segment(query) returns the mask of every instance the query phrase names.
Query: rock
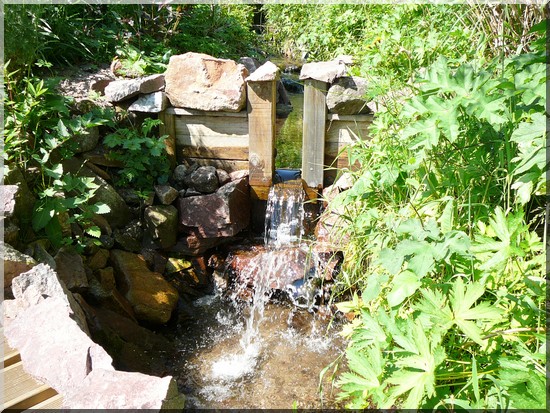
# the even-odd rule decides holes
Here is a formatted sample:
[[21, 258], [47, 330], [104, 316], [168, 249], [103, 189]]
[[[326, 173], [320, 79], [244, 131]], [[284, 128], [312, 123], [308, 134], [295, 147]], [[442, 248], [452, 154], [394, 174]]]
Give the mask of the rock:
[[126, 410], [131, 409], [176, 409], [180, 410], [184, 407], [185, 397], [177, 393], [177, 387], [174, 379], [169, 376], [163, 378], [155, 377], [139, 373], [94, 369], [82, 382], [82, 386], [64, 396], [64, 406], [69, 406], [73, 409], [122, 409]]
[[107, 79], [99, 79], [95, 81], [93, 81], [90, 85], [90, 91], [96, 92], [97, 93], [101, 95], [105, 95], [105, 88], [114, 80], [110, 79], [106, 78]]
[[107, 249], [98, 249], [92, 256], [88, 258], [86, 264], [92, 271], [96, 271], [101, 269], [106, 268], [110, 253]]
[[238, 171], [234, 171], [229, 174], [231, 179], [231, 181], [236, 181], [240, 180], [249, 176], [249, 170], [236, 170]]
[[93, 150], [98, 144], [99, 140], [99, 131], [98, 127], [93, 127], [88, 129], [87, 129], [80, 133], [73, 136], [71, 140], [74, 144], [73, 150], [76, 154]]
[[177, 236], [178, 211], [177, 208], [171, 205], [154, 205], [146, 208], [144, 212], [145, 234], [148, 239], [154, 240], [161, 248], [166, 249], [176, 244]]
[[[212, 291], [213, 285], [211, 279], [205, 269], [201, 268], [200, 263], [196, 260], [187, 268], [172, 272], [169, 276], [171, 282], [176, 288], [181, 295], [190, 295], [194, 297], [202, 296]], [[183, 265], [188, 264], [184, 260], [181, 264]]]
[[218, 182], [220, 187], [230, 182], [231, 181], [231, 177], [229, 174], [229, 173], [222, 169], [216, 169], [216, 173], [218, 178]]
[[128, 111], [140, 112], [147, 113], [157, 113], [162, 112], [166, 108], [168, 104], [168, 100], [165, 93], [160, 91], [149, 94], [140, 96], [138, 99], [129, 106]]
[[161, 90], [164, 86], [164, 75], [160, 74], [129, 80], [118, 80], [110, 82], [105, 88], [105, 96], [110, 102], [117, 103], [129, 99], [138, 95], [139, 93], [144, 94], [149, 94]]
[[106, 171], [93, 163], [89, 162], [86, 163], [87, 167], [94, 173], [102, 178], [107, 181], [112, 181], [112, 178], [110, 174]]
[[354, 76], [352, 77], [344, 77], [337, 79], [335, 83], [331, 85], [327, 93], [326, 101], [329, 112], [344, 115], [352, 115], [369, 113], [370, 109], [368, 108], [366, 96], [367, 92], [367, 83], [366, 79]]
[[116, 289], [116, 283], [114, 275], [114, 269], [111, 267], [106, 267], [96, 271], [97, 278], [104, 290], [109, 291]]
[[164, 324], [169, 320], [178, 300], [178, 292], [158, 273], [152, 272], [148, 269], [144, 259], [138, 255], [119, 250], [111, 250], [111, 261], [115, 270], [115, 275], [118, 289], [131, 304], [137, 319], [158, 324]]
[[145, 248], [141, 251], [141, 255], [145, 260], [147, 264], [148, 268], [154, 272], [160, 273], [164, 273], [167, 263], [167, 259], [166, 255], [159, 251], [154, 249]]
[[249, 225], [250, 217], [250, 202], [248, 181], [245, 177], [237, 181], [233, 181], [225, 185], [213, 194], [194, 197], [178, 198], [178, 205], [181, 230], [197, 234], [204, 238], [230, 237], [235, 235]]
[[194, 256], [203, 254], [208, 250], [220, 245], [231, 238], [221, 238], [217, 237], [211, 238], [205, 238], [201, 237], [196, 234], [189, 234], [179, 239], [176, 244], [167, 251], [171, 252], [186, 255]]
[[155, 185], [155, 192], [160, 202], [164, 205], [168, 205], [172, 204], [179, 195], [178, 191], [174, 188], [168, 185]]
[[281, 78], [281, 82], [283, 85], [285, 90], [291, 93], [299, 94], [303, 94], [304, 93], [304, 89], [303, 82], [299, 82], [291, 78], [285, 76]]
[[304, 64], [300, 73], [300, 80], [313, 79], [331, 84], [335, 79], [345, 76], [347, 71], [346, 66], [341, 60], [334, 60], [332, 61], [308, 63]]
[[[8, 191], [4, 195], [0, 195], [3, 198], [0, 205], [4, 208], [4, 216], [8, 217], [6, 211], [10, 210], [11, 218], [16, 217], [19, 224], [30, 223], [36, 198], [30, 190], [23, 174], [18, 167], [10, 166], [6, 165], [4, 173], [4, 185], [0, 186], [0, 191]], [[17, 190], [14, 188], [3, 189], [7, 186], [13, 186], [11, 185], [17, 186]]]
[[131, 206], [140, 206], [143, 200], [137, 192], [137, 191], [131, 188], [119, 188], [118, 190], [117, 188], [117, 192], [121, 197], [125, 203]]
[[193, 188], [188, 188], [187, 190], [183, 190], [183, 193], [180, 193], [180, 197], [187, 197], [200, 196], [204, 195], [204, 194], [198, 191]]
[[186, 177], [185, 183], [190, 187], [201, 193], [205, 193], [207, 194], [215, 192], [219, 186], [219, 182], [218, 177], [216, 173], [216, 168], [212, 166], [201, 166]]
[[341, 233], [342, 231], [337, 232], [337, 230], [343, 226], [345, 222], [338, 211], [325, 211], [320, 217], [315, 229], [315, 236], [319, 244], [324, 244], [332, 250], [340, 250], [345, 244], [349, 242], [349, 235]]
[[134, 220], [125, 227], [121, 229], [116, 229], [113, 234], [116, 243], [126, 251], [137, 252], [141, 251], [144, 232], [140, 220]]
[[258, 68], [249, 76], [245, 80], [248, 82], [269, 81], [278, 80], [280, 76], [280, 71], [278, 67], [273, 63], [268, 61], [263, 65]]
[[101, 215], [96, 215], [92, 217], [92, 221], [95, 225], [99, 227], [101, 231], [101, 233], [109, 236], [112, 235], [112, 229], [107, 220], [106, 218]]
[[19, 241], [19, 234], [20, 230], [18, 226], [13, 222], [10, 220], [4, 220], [4, 241], [9, 244], [12, 245], [17, 245]]
[[167, 261], [165, 269], [166, 273], [166, 274], [170, 274], [182, 271], [191, 269], [193, 265], [190, 261], [183, 258], [171, 257], [167, 259]]
[[210, 111], [218, 111], [239, 112], [246, 107], [246, 85], [244, 80], [248, 73], [246, 67], [231, 60], [217, 58], [204, 54], [190, 52], [185, 54], [171, 57], [165, 75], [167, 96], [173, 106]]
[[108, 167], [120, 168], [124, 167], [124, 162], [117, 160], [109, 158], [110, 149], [106, 149], [103, 145], [98, 145], [97, 147], [90, 151], [82, 154], [83, 159], [93, 164]]
[[13, 279], [23, 273], [28, 271], [38, 264], [33, 258], [16, 250], [10, 245], [0, 240], [0, 257], [2, 257], [4, 276], [4, 288], [11, 287], [12, 281]]
[[88, 287], [88, 283], [82, 257], [71, 248], [69, 247], [62, 247], [58, 252], [54, 258], [56, 263], [56, 270], [59, 278], [71, 292], [80, 292], [85, 291]]
[[339, 193], [352, 187], [353, 185], [353, 180], [352, 176], [348, 171], [339, 177], [333, 184], [324, 188], [322, 192], [324, 206], [327, 207], [330, 202], [334, 200], [334, 199]]
[[45, 240], [39, 240], [29, 244], [27, 247], [26, 253], [34, 258], [37, 262], [42, 263], [49, 265], [52, 269], [56, 269], [56, 263], [54, 259], [47, 250], [47, 245], [49, 245], [49, 241]]
[[16, 196], [19, 191], [19, 186], [15, 185], [0, 185], [0, 205], [2, 206], [3, 216], [6, 218], [10, 218], [14, 216], [15, 210], [16, 200]]
[[249, 57], [241, 57], [238, 62], [239, 63], [245, 66], [249, 74], [251, 74], [257, 70], [261, 65], [261, 64], [257, 59]]
[[188, 168], [185, 165], [181, 164], [176, 166], [174, 170], [172, 175], [172, 179], [176, 182], [180, 184], [183, 184], [186, 177]]
[[46, 264], [38, 264], [30, 270], [13, 279], [12, 284], [12, 289], [15, 300], [10, 301], [4, 309], [5, 316], [10, 319], [16, 319], [18, 315], [35, 306], [45, 300], [52, 298], [59, 302], [65, 309], [61, 312], [71, 315], [83, 332], [88, 333], [85, 317], [80, 307], [64, 284], [60, 281], [54, 270]]
[[[92, 301], [102, 308], [116, 313], [132, 320], [137, 323], [137, 321], [131, 305], [116, 289], [109, 286], [111, 288], [104, 288], [100, 281], [92, 277], [88, 294], [87, 296], [93, 297]], [[86, 314], [89, 326], [90, 324], [90, 318], [86, 310], [86, 306], [80, 303]], [[113, 270], [110, 266], [110, 272], [114, 282], [114, 274]]]
[[131, 217], [130, 211], [127, 205], [114, 188], [103, 179], [95, 174], [80, 161], [76, 158], [72, 158], [63, 161], [63, 169], [64, 173], [72, 173], [81, 176], [94, 178], [94, 183], [99, 186], [94, 195], [89, 202], [90, 204], [99, 203], [105, 203], [110, 209], [109, 213], [103, 214], [113, 228], [119, 228], [124, 226], [130, 221]]

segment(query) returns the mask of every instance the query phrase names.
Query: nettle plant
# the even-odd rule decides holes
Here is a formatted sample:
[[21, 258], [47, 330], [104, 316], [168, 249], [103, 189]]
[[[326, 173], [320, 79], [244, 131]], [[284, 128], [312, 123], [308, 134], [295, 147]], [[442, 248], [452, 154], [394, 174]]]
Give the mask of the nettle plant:
[[113, 159], [123, 161], [124, 167], [119, 170], [118, 186], [131, 186], [140, 191], [151, 191], [156, 183], [166, 183], [169, 177], [170, 169], [166, 154], [165, 141], [168, 135], [159, 137], [151, 136], [152, 129], [162, 124], [161, 120], [148, 118], [144, 120], [140, 128], [121, 128], [105, 137], [103, 143], [109, 148], [113, 149], [109, 156]]
[[407, 100], [400, 112], [379, 114], [372, 129], [371, 142], [355, 147], [349, 159], [363, 164], [352, 188], [341, 193], [329, 207], [342, 213], [342, 231], [350, 236], [341, 282], [342, 288], [353, 290], [353, 300], [339, 304], [339, 309], [356, 316], [343, 332], [350, 340], [345, 356], [349, 370], [339, 376], [340, 397], [352, 408], [387, 408], [538, 409], [545, 405], [545, 292], [544, 249], [546, 234], [543, 223], [547, 163], [545, 131], [546, 75], [544, 46], [533, 44], [534, 51], [480, 67], [474, 63], [453, 68], [441, 57], [417, 82], [418, 94]]
[[38, 177], [31, 188], [38, 197], [34, 207], [31, 222], [33, 230], [37, 233], [43, 231], [55, 247], [82, 241], [79, 236], [71, 237], [61, 227], [75, 222], [80, 225], [85, 233], [93, 237], [100, 237], [100, 229], [92, 223], [93, 214], [109, 213], [109, 208], [102, 203], [90, 203], [98, 187], [91, 178], [64, 173], [62, 162], [74, 156], [75, 136], [85, 133], [89, 128], [111, 124], [112, 114], [97, 110], [84, 115], [71, 117], [68, 107], [70, 100], [53, 92], [55, 85], [32, 77], [24, 77], [19, 80], [15, 80], [15, 72], [9, 73], [5, 64], [4, 69], [6, 92], [4, 100], [5, 112], [5, 124], [4, 159], [8, 166], [18, 166], [24, 170], [30, 168], [38, 170]]

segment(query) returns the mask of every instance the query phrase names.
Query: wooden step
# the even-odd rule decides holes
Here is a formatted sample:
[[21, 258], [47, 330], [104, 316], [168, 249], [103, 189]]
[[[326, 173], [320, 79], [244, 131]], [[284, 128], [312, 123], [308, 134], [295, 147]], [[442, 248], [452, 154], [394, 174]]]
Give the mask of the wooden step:
[[4, 368], [5, 368], [14, 364], [20, 361], [22, 360], [18, 351], [11, 348], [7, 343], [5, 339], [3, 339], [3, 363]]
[[56, 395], [56, 391], [52, 389], [47, 385], [36, 380], [24, 371], [21, 360], [3, 369], [2, 372], [4, 380], [4, 387], [2, 409], [22, 410], [30, 408]]
[[26, 413], [30, 412], [32, 410], [38, 409], [45, 410], [43, 409], [50, 410], [58, 410], [62, 408], [62, 406], [63, 400], [61, 395], [60, 394], [56, 394], [56, 395], [46, 400], [31, 407], [27, 410], [25, 410]]

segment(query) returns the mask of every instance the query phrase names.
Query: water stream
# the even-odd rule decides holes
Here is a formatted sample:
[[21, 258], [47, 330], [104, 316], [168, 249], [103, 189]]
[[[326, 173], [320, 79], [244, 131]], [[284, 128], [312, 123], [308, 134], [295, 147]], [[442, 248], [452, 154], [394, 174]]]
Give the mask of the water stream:
[[194, 315], [186, 324], [181, 339], [181, 352], [177, 378], [179, 385], [187, 395], [187, 408], [291, 408], [295, 405], [301, 408], [335, 407], [334, 401], [330, 394], [330, 385], [325, 383], [326, 390], [322, 398], [318, 391], [320, 371], [338, 356], [343, 343], [336, 337], [336, 330], [328, 329], [330, 319], [312, 311], [315, 301], [315, 294], [307, 294], [308, 286], [314, 291], [313, 284], [309, 284], [311, 269], [318, 267], [304, 261], [311, 260], [307, 244], [303, 242], [304, 194], [300, 180], [275, 185], [271, 190], [267, 208], [264, 247], [251, 257], [241, 269], [230, 294], [221, 292], [196, 300], [190, 313]]

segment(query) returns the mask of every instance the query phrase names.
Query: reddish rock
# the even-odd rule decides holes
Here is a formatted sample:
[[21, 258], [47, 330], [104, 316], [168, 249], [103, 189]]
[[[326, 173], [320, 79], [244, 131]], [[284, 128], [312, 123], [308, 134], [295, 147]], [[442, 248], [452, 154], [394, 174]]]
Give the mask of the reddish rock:
[[220, 59], [204, 54], [190, 52], [185, 54], [171, 57], [165, 75], [167, 97], [173, 106], [208, 111], [219, 111], [238, 112], [244, 109], [246, 105], [246, 87], [245, 82], [248, 72], [244, 65], [238, 64], [232, 60]]
[[118, 289], [131, 304], [137, 319], [159, 324], [164, 324], [169, 320], [178, 300], [178, 292], [159, 274], [149, 270], [143, 257], [135, 254], [120, 250], [111, 250], [111, 261], [115, 270], [115, 276]]
[[200, 255], [210, 249], [222, 244], [224, 242], [230, 238], [203, 238], [196, 234], [189, 234], [179, 239], [176, 244], [168, 250], [170, 252], [193, 256]]
[[11, 287], [13, 279], [23, 273], [28, 271], [38, 264], [33, 258], [18, 251], [8, 244], [7, 244], [0, 240], [0, 257], [1, 255], [4, 271], [4, 288]]
[[244, 178], [237, 181], [233, 181], [225, 185], [213, 194], [178, 199], [178, 203], [180, 226], [180, 230], [198, 234], [204, 238], [229, 237], [235, 235], [249, 225], [250, 217], [250, 201], [248, 180]]

